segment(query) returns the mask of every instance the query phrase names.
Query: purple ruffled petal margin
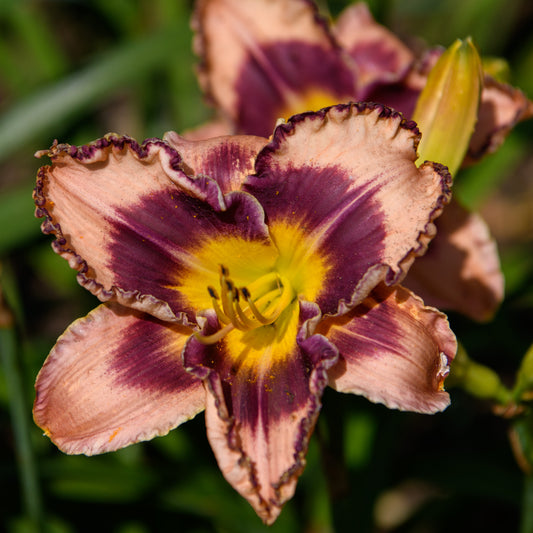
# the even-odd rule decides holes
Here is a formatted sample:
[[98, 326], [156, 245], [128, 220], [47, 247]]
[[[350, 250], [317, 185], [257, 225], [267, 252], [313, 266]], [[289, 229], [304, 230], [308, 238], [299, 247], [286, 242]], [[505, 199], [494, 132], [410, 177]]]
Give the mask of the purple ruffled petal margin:
[[[166, 303], [151, 295], [142, 295], [137, 292], [120, 290], [114, 286], [113, 272], [106, 272], [107, 253], [103, 253], [106, 249], [110, 231], [106, 219], [114, 210], [115, 206], [136, 204], [140, 196], [163, 190], [176, 189], [162, 167], [167, 166], [170, 173], [174, 172], [180, 178], [188, 179], [180, 169], [181, 158], [178, 153], [160, 139], [147, 140], [141, 145], [131, 138], [110, 134], [90, 144], [79, 147], [55, 143], [50, 149], [37, 152], [36, 157], [49, 156], [52, 161], [52, 166], [44, 166], [39, 170], [34, 195], [37, 216], [45, 219], [41, 226], [43, 233], [56, 235], [56, 239], [52, 245], [56, 252], [69, 261], [70, 266], [78, 271], [78, 282], [105, 302], [116, 297], [122, 303], [145, 310], [163, 319], [174, 319], [173, 314]], [[159, 168], [154, 174], [138, 171], [151, 164]], [[103, 174], [98, 181], [93, 176], [100, 177], [99, 170]], [[114, 173], [115, 167], [119, 172]]]
[[329, 270], [317, 302], [324, 314], [342, 314], [362, 300], [380, 280], [393, 285], [401, 280], [416, 256], [422, 255], [435, 234], [434, 221], [451, 198], [451, 178], [445, 166], [426, 162], [419, 167], [415, 164], [420, 133], [413, 122], [407, 121], [398, 113], [382, 105], [358, 103], [334, 106], [315, 113], [306, 113], [292, 117], [288, 122], [277, 127], [272, 140], [257, 157], [256, 173], [243, 184], [244, 190], [254, 195], [264, 208], [269, 226], [282, 222], [299, 225], [309, 244], [326, 259]]
[[35, 421], [59, 448], [67, 453], [91, 455], [115, 450], [136, 442], [147, 440], [166, 433], [205, 409], [205, 392], [201, 381], [185, 371], [182, 365], [180, 353], [192, 330], [182, 326], [160, 322], [152, 317], [128, 309], [116, 304], [102, 304], [87, 316], [73, 323], [60, 338], [48, 357], [36, 380]]
[[[147, 140], [142, 146], [128, 138], [109, 135], [91, 144], [78, 148], [67, 145], [54, 145], [49, 152], [43, 151], [37, 155], [49, 155], [53, 165], [40, 168], [34, 194], [37, 216], [46, 218], [41, 227], [44, 233], [55, 235], [54, 250], [68, 260], [71, 267], [77, 269], [79, 283], [103, 301], [115, 300], [124, 305], [147, 312], [163, 320], [194, 324], [195, 312], [179, 291], [180, 278], [194, 262], [194, 248], [209, 239], [231, 235], [250, 241], [269, 242], [269, 236], [261, 206], [251, 196], [235, 192], [224, 196], [217, 181], [203, 175], [190, 177], [182, 169], [189, 169], [176, 150], [161, 140]], [[224, 182], [224, 173], [221, 169], [218, 178]], [[199, 147], [199, 153], [207, 151]]]
[[[231, 361], [223, 346], [205, 346], [192, 337], [185, 347], [184, 362], [187, 369], [207, 384], [206, 417], [207, 435], [221, 470], [227, 480], [252, 506], [265, 523], [272, 524], [280, 513], [285, 502], [293, 496], [297, 480], [304, 468], [308, 443], [320, 409], [322, 392], [327, 383], [327, 371], [337, 360], [337, 350], [324, 336], [316, 335], [307, 338], [303, 327], [297, 339], [297, 346], [280, 361], [275, 357], [262, 364], [261, 368], [247, 366], [243, 361]], [[300, 309], [300, 322], [317, 319], [320, 312], [315, 304], [302, 303]], [[216, 318], [210, 315], [207, 319], [205, 333], [217, 328]], [[265, 357], [267, 361], [272, 357], [265, 346]]]

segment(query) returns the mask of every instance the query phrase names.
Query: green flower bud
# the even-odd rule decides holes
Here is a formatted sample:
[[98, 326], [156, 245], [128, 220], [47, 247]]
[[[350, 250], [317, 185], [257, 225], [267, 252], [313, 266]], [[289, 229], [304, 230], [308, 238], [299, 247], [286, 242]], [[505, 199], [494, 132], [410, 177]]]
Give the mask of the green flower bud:
[[523, 359], [517, 374], [516, 384], [513, 392], [516, 400], [518, 402], [522, 400], [529, 400], [533, 399], [533, 344], [526, 353]]
[[465, 156], [477, 119], [483, 76], [480, 57], [470, 38], [463, 41], [457, 40], [443, 53], [429, 74], [427, 82], [418, 99], [413, 118], [417, 123], [422, 134], [418, 150], [422, 162], [426, 160], [434, 161], [447, 165], [452, 176], [456, 174]]

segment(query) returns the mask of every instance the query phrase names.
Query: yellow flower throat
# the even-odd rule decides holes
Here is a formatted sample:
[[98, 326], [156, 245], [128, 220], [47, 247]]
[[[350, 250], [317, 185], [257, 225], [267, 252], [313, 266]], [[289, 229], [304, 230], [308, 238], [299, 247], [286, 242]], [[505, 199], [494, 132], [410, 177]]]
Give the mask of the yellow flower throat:
[[204, 344], [214, 344], [222, 341], [231, 359], [254, 365], [271, 357], [283, 358], [295, 347], [299, 318], [299, 300], [315, 301], [325, 286], [329, 260], [317, 248], [317, 244], [305, 231], [303, 222], [296, 220], [270, 222], [269, 227], [271, 241], [250, 241], [234, 236], [219, 236], [205, 241], [192, 251], [193, 260], [186, 272], [182, 272], [179, 289], [189, 302], [201, 314], [210, 309], [216, 313], [220, 329], [214, 333], [207, 335], [196, 332], [195, 337]]
[[212, 303], [212, 307], [215, 311], [222, 328], [214, 334], [206, 336], [197, 334], [197, 339], [204, 344], [216, 343], [234, 328], [245, 331], [272, 324], [295, 299], [296, 295], [288, 279], [275, 272], [267, 273], [253, 282], [247, 287], [237, 288], [229, 276], [229, 270], [221, 264], [220, 269], [220, 283], [221, 295], [220, 298], [215, 288], [209, 285], [208, 290]]

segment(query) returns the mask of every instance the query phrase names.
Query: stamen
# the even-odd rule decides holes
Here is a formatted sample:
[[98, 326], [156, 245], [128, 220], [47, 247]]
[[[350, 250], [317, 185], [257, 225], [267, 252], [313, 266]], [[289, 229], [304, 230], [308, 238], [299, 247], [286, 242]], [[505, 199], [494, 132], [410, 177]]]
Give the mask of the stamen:
[[250, 294], [246, 288], [243, 288], [241, 291], [247, 302], [254, 316], [261, 324], [266, 325], [270, 324], [270, 320], [262, 315], [257, 308], [251, 298]]
[[[239, 298], [238, 297], [235, 303], [235, 308], [238, 316], [242, 323], [249, 329], [254, 329], [263, 325], [257, 320], [252, 319], [246, 316], [246, 315], [240, 304]], [[242, 288], [241, 291], [242, 293]]]
[[208, 291], [211, 297], [212, 301], [212, 305], [215, 312], [219, 321], [223, 324], [230, 324], [231, 321], [224, 312], [223, 312], [218, 303], [219, 297], [216, 291], [213, 287], [209, 286]]
[[228, 316], [233, 324], [239, 329], [244, 330], [248, 330], [249, 328], [239, 320], [235, 311], [237, 306], [238, 298], [238, 291], [236, 290], [231, 282], [226, 282], [227, 284], [228, 291], [227, 295], [229, 307]]
[[[220, 297], [214, 288], [210, 286], [207, 288], [212, 301], [212, 305], [219, 322], [223, 327], [215, 333], [210, 335], [195, 334], [196, 338], [203, 344], [214, 344], [221, 340], [227, 333], [236, 328], [242, 331], [247, 331], [267, 325], [272, 324], [290, 304], [294, 297], [294, 293], [289, 280], [275, 272], [268, 273], [253, 281], [248, 287], [236, 288], [230, 277], [229, 271], [224, 265], [220, 265], [220, 281], [221, 293]], [[241, 296], [246, 301], [246, 305], [241, 305]], [[252, 300], [252, 294], [257, 296]]]
[[255, 294], [263, 294], [270, 289], [271, 291], [271, 287], [275, 282], [275, 286], [279, 288], [279, 275], [275, 272], [271, 272], [257, 279], [248, 285], [247, 289], [250, 293]]
[[224, 327], [213, 334], [209, 335], [204, 335], [198, 332], [195, 332], [194, 335], [197, 340], [204, 345], [215, 344], [221, 340], [227, 333], [234, 329], [234, 324], [229, 324]]
[[[263, 313], [259, 312], [256, 305], [251, 299], [249, 291], [246, 288], [247, 301], [256, 319], [265, 325], [271, 324], [280, 316], [283, 311], [291, 302], [293, 298], [293, 292], [289, 281], [276, 274], [276, 278], [278, 283], [278, 289], [269, 292], [256, 300], [257, 305], [265, 304], [265, 309]], [[272, 311], [271, 306], [277, 297], [279, 298], [276, 303], [274, 308]], [[281, 290], [281, 295], [278, 294]], [[244, 296], [244, 291], [242, 291]]]
[[289, 306], [292, 301], [294, 297], [294, 293], [288, 279], [279, 277], [279, 281], [282, 287], [282, 293], [278, 301], [278, 304], [275, 313], [279, 316], [284, 309]]
[[233, 288], [231, 282], [228, 282], [226, 278], [227, 271], [228, 270], [221, 266], [221, 271], [220, 282], [222, 291], [221, 296], [222, 307], [225, 315], [231, 318], [231, 304], [228, 295], [232, 292]]

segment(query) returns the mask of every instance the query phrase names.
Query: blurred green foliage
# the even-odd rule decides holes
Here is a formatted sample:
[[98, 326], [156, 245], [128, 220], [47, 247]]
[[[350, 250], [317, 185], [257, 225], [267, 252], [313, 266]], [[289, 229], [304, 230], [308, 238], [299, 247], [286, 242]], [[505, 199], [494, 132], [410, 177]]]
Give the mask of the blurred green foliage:
[[[46, 355], [66, 326], [96, 305], [95, 299], [76, 284], [74, 274], [65, 262], [50, 251], [50, 238], [40, 234], [30, 194], [39, 163], [31, 154], [50, 145], [55, 138], [74, 144], [86, 143], [111, 130], [141, 139], [201, 124], [211, 115], [196, 84], [189, 23], [192, 3], [184, 0], [0, 0], [0, 285], [14, 315], [16, 328], [3, 330], [0, 344], [3, 365], [0, 374], [0, 478], [4, 491], [0, 504], [0, 529], [15, 533], [38, 531], [135, 533], [180, 531], [195, 533], [250, 533], [267, 531], [250, 507], [222, 478], [206, 439], [202, 415], [166, 436], [111, 454], [92, 458], [67, 456], [58, 451], [31, 422], [32, 383]], [[358, 531], [439, 532], [502, 531], [517, 531], [521, 518], [523, 477], [507, 440], [508, 422], [492, 415], [489, 405], [452, 389], [452, 406], [444, 413], [433, 417], [388, 411], [361, 398], [325, 392], [323, 412], [309, 448], [308, 463], [294, 497], [270, 531], [320, 533]], [[491, 324], [475, 324], [458, 316], [450, 316], [452, 327], [475, 360], [494, 368], [505, 383], [512, 385], [521, 358], [533, 340], [533, 150], [533, 124], [522, 123], [497, 153], [457, 176], [456, 194], [469, 206], [483, 211], [499, 242], [507, 284], [506, 301]], [[471, 35], [483, 54], [505, 57], [510, 66], [510, 81], [533, 97], [533, 11], [529, 0], [373, 0], [368, 3], [377, 18], [415, 46], [443, 44]], [[532, 419], [527, 416], [514, 428], [529, 445]], [[342, 0], [321, 3], [334, 16], [349, 2]], [[402, 498], [404, 514], [399, 518], [390, 502], [394, 496]], [[533, 531], [533, 517], [525, 516], [522, 532]], [[523, 500], [529, 502], [533, 491], [530, 480]]]

